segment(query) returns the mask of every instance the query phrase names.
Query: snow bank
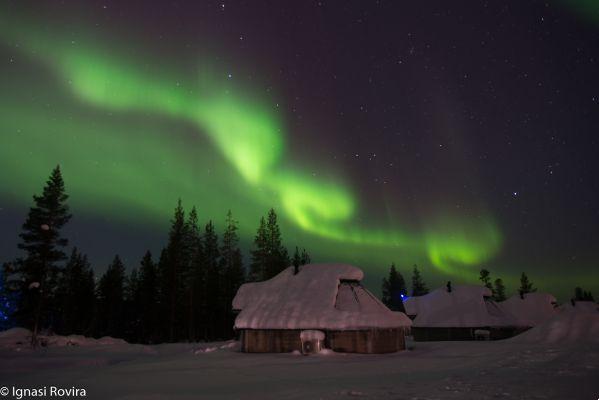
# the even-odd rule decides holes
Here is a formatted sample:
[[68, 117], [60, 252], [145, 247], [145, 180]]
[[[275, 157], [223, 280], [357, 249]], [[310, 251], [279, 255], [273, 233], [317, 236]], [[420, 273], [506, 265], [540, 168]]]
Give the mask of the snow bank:
[[12, 328], [5, 331], [0, 332], [0, 348], [12, 348], [25, 345], [29, 345], [31, 342], [31, 331], [24, 328]]
[[197, 355], [199, 354], [210, 353], [221, 350], [235, 350], [233, 351], [239, 350], [241, 344], [237, 341], [232, 340], [226, 342], [222, 344], [216, 343], [209, 343], [202, 346], [193, 350], [192, 349], [192, 353]]
[[406, 327], [411, 325], [411, 321], [402, 313], [393, 313], [373, 295], [358, 283], [363, 277], [363, 273], [359, 268], [342, 264], [311, 264], [301, 266], [299, 273], [294, 275], [293, 267], [289, 267], [270, 280], [242, 285], [233, 301], [233, 308], [241, 311], [235, 322], [236, 329], [328, 329], [345, 330], [378, 327], [385, 328]]
[[476, 285], [454, 285], [451, 292], [447, 291], [445, 287], [439, 288], [426, 295], [420, 296], [416, 302], [417, 308], [417, 315], [413, 323], [413, 327], [470, 327], [503, 326], [510, 325], [511, 321], [492, 301], [485, 301], [485, 297], [490, 297], [492, 293], [488, 288]]
[[523, 333], [509, 340], [522, 343], [544, 343], [548, 344], [557, 342], [564, 343], [575, 343], [588, 342], [599, 343], [599, 313], [595, 310], [589, 311], [582, 309], [576, 309], [576, 306], [559, 310], [554, 317]]
[[[80, 335], [71, 335], [67, 336], [55, 335], [38, 335], [38, 340], [42, 346], [58, 347], [73, 346], [92, 346], [119, 345], [128, 344], [125, 340], [111, 337], [104, 337], [97, 339]], [[0, 348], [19, 348], [30, 345], [32, 333], [30, 330], [23, 328], [12, 328], [0, 333]]]
[[497, 304], [501, 310], [513, 320], [516, 326], [529, 327], [534, 327], [547, 320], [552, 318], [556, 315], [557, 311], [555, 304], [556, 300], [553, 295], [545, 293], [527, 293], [521, 299], [520, 295], [515, 295], [504, 301]]

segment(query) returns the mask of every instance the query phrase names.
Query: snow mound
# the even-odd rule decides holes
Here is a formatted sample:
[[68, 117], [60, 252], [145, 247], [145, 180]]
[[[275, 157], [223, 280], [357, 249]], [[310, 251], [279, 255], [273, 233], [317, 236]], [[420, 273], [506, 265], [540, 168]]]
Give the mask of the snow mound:
[[558, 342], [563, 343], [575, 343], [588, 342], [599, 343], [599, 312], [594, 311], [576, 310], [573, 306], [572, 308], [560, 310], [554, 317], [527, 331], [509, 340], [516, 342], [527, 343], [544, 343], [549, 344]]
[[[125, 340], [118, 338], [114, 338], [109, 336], [105, 336], [98, 339], [96, 340], [94, 344], [93, 342], [90, 344], [109, 345], [121, 345], [128, 344]], [[89, 338], [85, 338], [88, 339], [94, 340], [95, 339]]]
[[413, 296], [409, 306], [412, 312], [417, 310], [417, 315], [413, 323], [413, 327], [470, 327], [503, 326], [511, 324], [508, 317], [492, 302], [484, 299], [492, 294], [487, 287], [475, 285], [454, 285], [450, 293], [443, 286], [425, 295], [421, 296], [415, 301]]
[[31, 340], [31, 331], [24, 328], [20, 328], [12, 328], [5, 331], [0, 332], [0, 348], [11, 348], [30, 344]]
[[[38, 335], [38, 339], [41, 346], [55, 347], [78, 346], [86, 347], [90, 346], [119, 345], [129, 344], [125, 340], [111, 337], [104, 337], [97, 339], [80, 335], [71, 335], [67, 336], [55, 335]], [[16, 349], [30, 345], [32, 333], [30, 330], [23, 328], [12, 328], [0, 333], [0, 348], [12, 348]]]
[[530, 327], [534, 327], [551, 318], [557, 314], [557, 310], [555, 305], [556, 301], [553, 295], [545, 293], [527, 293], [521, 299], [520, 295], [515, 295], [504, 301], [497, 304], [502, 311], [514, 321], [515, 326]]
[[210, 353], [215, 351], [218, 350], [218, 347], [214, 346], [210, 347], [207, 347], [194, 350], [194, 354]]
[[220, 350], [226, 350], [231, 349], [236, 350], [240, 348], [240, 342], [232, 340], [222, 343], [224, 344], [214, 343], [209, 343], [209, 345], [203, 345], [203, 347], [196, 348], [192, 352], [197, 355], [200, 354], [211, 353]]
[[236, 329], [335, 329], [339, 330], [364, 329], [375, 327], [385, 328], [406, 327], [411, 325], [411, 321], [402, 313], [393, 313], [358, 282], [363, 278], [363, 272], [354, 266], [341, 264], [312, 264], [301, 266], [298, 274], [294, 274], [294, 267], [289, 267], [271, 279], [263, 282], [243, 284], [233, 300], [233, 308], [241, 311], [235, 322]]

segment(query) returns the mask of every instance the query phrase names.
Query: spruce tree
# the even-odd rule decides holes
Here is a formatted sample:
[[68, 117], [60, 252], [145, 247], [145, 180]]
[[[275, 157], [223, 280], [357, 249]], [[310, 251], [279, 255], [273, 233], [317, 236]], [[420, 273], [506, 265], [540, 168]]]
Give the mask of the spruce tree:
[[229, 210], [226, 217], [226, 226], [220, 251], [221, 259], [221, 270], [224, 275], [223, 285], [225, 313], [225, 317], [223, 330], [225, 337], [229, 338], [233, 336], [234, 316], [232, 310], [232, 302], [239, 288], [245, 281], [245, 273], [243, 265], [241, 250], [239, 248], [239, 238], [237, 233], [238, 227], [238, 222], [234, 219], [230, 210]]
[[158, 320], [159, 316], [158, 311], [158, 284], [157, 269], [153, 261], [149, 249], [141, 260], [139, 274], [139, 296], [141, 307], [138, 311], [140, 319], [140, 341], [146, 343], [153, 343], [159, 339], [158, 330]]
[[451, 281], [448, 281], [446, 285], [446, 289], [448, 293], [451, 293], [452, 291], [452, 286]]
[[301, 264], [301, 257], [299, 253], [298, 247], [296, 246], [294, 254], [292, 261], [292, 265], [294, 266], [294, 274], [297, 274], [299, 271], [299, 267]]
[[207, 333], [208, 340], [213, 340], [219, 337], [224, 311], [224, 306], [222, 302], [222, 277], [219, 265], [219, 249], [218, 238], [212, 220], [206, 224], [203, 239], [203, 246], [204, 255], [203, 262], [206, 274], [205, 286], [204, 288], [208, 328]]
[[499, 302], [507, 300], [506, 299], [505, 287], [501, 278], [497, 278], [494, 282], [494, 300]]
[[72, 334], [88, 334], [90, 330], [95, 306], [95, 287], [94, 274], [86, 256], [78, 252], [77, 248], [74, 248], [62, 274], [59, 280], [56, 305], [59, 313], [58, 320], [57, 332], [65, 335]]
[[191, 210], [185, 224], [184, 235], [184, 255], [183, 255], [185, 267], [181, 274], [187, 276], [195, 255], [198, 251], [198, 247], [201, 247], [201, 236], [196, 207], [194, 206]]
[[590, 301], [594, 302], [594, 298], [591, 291], [585, 291], [584, 293], [583, 300], [586, 301]]
[[287, 250], [283, 245], [279, 225], [278, 227], [277, 215], [274, 209], [271, 208], [268, 214], [266, 226], [267, 236], [267, 248], [266, 275], [265, 279], [270, 279], [288, 267], [290, 263]]
[[301, 250], [302, 251], [300, 259], [300, 265], [304, 265], [312, 263], [311, 262], [311, 258], [309, 254], [307, 252], [305, 248]]
[[97, 336], [104, 336], [123, 337], [124, 310], [125, 278], [125, 268], [119, 256], [117, 254], [114, 259], [100, 279], [97, 290], [98, 312], [98, 319], [97, 321], [98, 329]]
[[268, 237], [265, 218], [261, 217], [258, 229], [254, 241], [254, 247], [251, 251], [251, 257], [250, 272], [248, 278], [249, 281], [262, 281], [266, 279], [267, 273], [267, 258], [269, 249], [268, 246]]
[[38, 331], [46, 324], [46, 317], [52, 307], [58, 278], [61, 270], [60, 262], [67, 259], [63, 249], [68, 243], [67, 239], [61, 236], [61, 230], [71, 218], [66, 202], [68, 198], [59, 166], [57, 166], [52, 172], [40, 196], [33, 195], [35, 205], [30, 208], [27, 218], [22, 227], [23, 231], [20, 235], [21, 243], [17, 246], [25, 252], [25, 258], [18, 260], [15, 264], [15, 271], [20, 280], [19, 323], [32, 329], [32, 345], [36, 347]]
[[519, 289], [519, 293], [521, 298], [523, 299], [525, 294], [529, 293], [536, 292], [537, 289], [533, 287], [533, 286], [532, 282], [530, 282], [526, 274], [523, 272], [520, 279], [521, 285]]
[[575, 290], [575, 295], [574, 300], [577, 301], [594, 301], [594, 297], [590, 291], [585, 291], [580, 287], [576, 287]]
[[143, 306], [141, 301], [140, 280], [138, 272], [136, 268], [133, 268], [129, 275], [125, 280], [124, 295], [124, 335], [127, 340], [131, 342], [140, 342], [141, 338], [141, 317], [140, 313]]
[[421, 296], [426, 294], [429, 292], [424, 282], [418, 269], [417, 265], [414, 265], [412, 279], [412, 296]]
[[185, 312], [184, 327], [188, 341], [197, 341], [199, 337], [198, 331], [204, 316], [205, 301], [201, 298], [204, 292], [205, 270], [203, 256], [203, 248], [197, 213], [195, 206], [191, 210], [186, 224], [185, 235], [185, 256], [184, 283], [183, 287], [184, 295]]
[[382, 290], [382, 301], [390, 310], [405, 312], [405, 308], [403, 304], [402, 296], [405, 296], [407, 293], [405, 281], [402, 275], [397, 271], [394, 263], [391, 264], [388, 277], [383, 279]]
[[183, 284], [182, 274], [185, 269], [187, 249], [186, 248], [186, 230], [185, 215], [180, 198], [175, 209], [169, 233], [167, 246], [165, 252], [165, 257], [161, 266], [162, 302], [166, 318], [165, 319], [166, 324], [165, 329], [167, 340], [171, 342], [177, 341], [182, 317], [182, 310], [180, 306], [182, 302], [183, 292], [182, 288]]

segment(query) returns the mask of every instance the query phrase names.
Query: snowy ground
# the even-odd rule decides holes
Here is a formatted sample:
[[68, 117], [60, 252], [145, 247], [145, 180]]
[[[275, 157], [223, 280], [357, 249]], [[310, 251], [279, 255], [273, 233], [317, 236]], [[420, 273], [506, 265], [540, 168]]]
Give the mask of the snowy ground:
[[131, 345], [122, 343], [44, 348], [35, 352], [27, 349], [0, 349], [0, 386], [31, 387], [50, 386], [86, 388], [87, 398], [98, 399], [340, 399], [350, 398], [411, 399], [599, 399], [599, 343], [590, 341], [580, 344], [531, 344], [512, 340], [492, 342], [440, 342], [414, 343], [412, 350], [386, 355], [353, 355], [336, 353], [312, 356], [285, 354], [246, 354], [238, 352], [237, 343], [229, 342], [200, 345], [176, 344], [152, 346]]

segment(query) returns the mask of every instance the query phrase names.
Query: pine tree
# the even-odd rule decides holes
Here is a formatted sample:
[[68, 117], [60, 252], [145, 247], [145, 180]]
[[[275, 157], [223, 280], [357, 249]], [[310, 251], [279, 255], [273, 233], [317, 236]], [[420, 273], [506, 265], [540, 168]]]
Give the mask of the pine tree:
[[238, 227], [238, 222], [234, 219], [229, 209], [226, 219], [226, 226], [220, 251], [221, 259], [221, 270], [224, 275], [223, 286], [224, 296], [225, 316], [223, 330], [225, 337], [229, 338], [233, 336], [233, 332], [234, 316], [232, 310], [232, 302], [239, 288], [245, 281], [245, 273], [243, 265], [241, 250], [239, 248], [239, 238], [237, 233]]
[[299, 267], [301, 264], [301, 257], [299, 253], [298, 247], [296, 246], [294, 254], [292, 261], [292, 265], [294, 266], [294, 274], [297, 274], [299, 271]]
[[405, 281], [402, 275], [397, 271], [394, 263], [391, 264], [388, 278], [383, 278], [382, 291], [382, 301], [390, 310], [405, 312], [405, 306], [404, 308], [402, 297], [406, 295], [407, 293]]
[[57, 331], [62, 334], [86, 334], [90, 331], [95, 305], [95, 287], [94, 274], [86, 256], [78, 252], [77, 248], [74, 248], [61, 276], [58, 285], [56, 305], [59, 313]]
[[157, 269], [153, 261], [149, 249], [141, 260], [139, 274], [139, 296], [141, 307], [138, 311], [140, 319], [140, 341], [146, 343], [152, 343], [158, 340], [158, 284]]
[[266, 279], [267, 273], [267, 257], [269, 249], [268, 248], [268, 237], [265, 218], [262, 216], [254, 241], [254, 249], [251, 250], [251, 257], [250, 272], [248, 278], [249, 281], [262, 281]]
[[523, 300], [525, 294], [535, 292], [538, 289], [534, 288], [532, 282], [529, 282], [527, 275], [523, 272], [520, 279], [521, 285], [519, 291], [520, 296]]
[[219, 265], [219, 251], [218, 238], [211, 220], [206, 224], [203, 237], [204, 253], [204, 266], [206, 273], [206, 277], [204, 291], [206, 298], [205, 304], [206, 304], [207, 321], [208, 325], [207, 336], [209, 340], [214, 340], [219, 336], [222, 325], [222, 320], [224, 309], [221, 298], [222, 294], [222, 277]]
[[161, 302], [167, 317], [165, 320], [166, 324], [165, 328], [166, 336], [169, 342], [177, 341], [182, 317], [182, 310], [180, 306], [182, 302], [183, 292], [182, 287], [183, 283], [182, 274], [185, 268], [187, 250], [185, 241], [186, 237], [186, 228], [184, 211], [180, 199], [179, 199], [171, 224], [167, 246], [165, 252], [165, 257], [161, 266], [162, 300]]
[[20, 235], [22, 242], [17, 246], [24, 251], [26, 256], [15, 263], [15, 272], [21, 281], [20, 290], [20, 300], [18, 316], [21, 324], [29, 327], [33, 330], [32, 339], [32, 345], [37, 346], [37, 335], [39, 331], [47, 322], [45, 318], [52, 308], [57, 282], [61, 269], [59, 263], [67, 258], [62, 249], [68, 245], [67, 239], [61, 236], [61, 230], [71, 217], [66, 203], [68, 196], [65, 192], [64, 184], [59, 165], [52, 172], [44, 188], [41, 196], [33, 195], [35, 206], [30, 208], [27, 219], [22, 227], [23, 231]]
[[497, 278], [494, 282], [494, 300], [498, 302], [504, 301], [506, 300], [505, 287], [501, 278]]
[[311, 262], [311, 258], [309, 254], [307, 252], [305, 248], [302, 250], [300, 261], [300, 265], [304, 265], [312, 263]]
[[270, 279], [288, 267], [290, 263], [287, 250], [282, 244], [282, 240], [279, 226], [277, 220], [277, 215], [274, 209], [269, 210], [266, 226], [267, 236], [267, 248], [266, 275], [265, 279]]
[[418, 269], [417, 265], [414, 265], [412, 279], [412, 296], [421, 296], [426, 294], [429, 292], [424, 282]]
[[122, 337], [124, 318], [123, 312], [124, 308], [125, 280], [125, 268], [119, 256], [117, 254], [114, 259], [100, 279], [97, 290], [98, 312], [98, 329], [97, 336], [105, 336]]

